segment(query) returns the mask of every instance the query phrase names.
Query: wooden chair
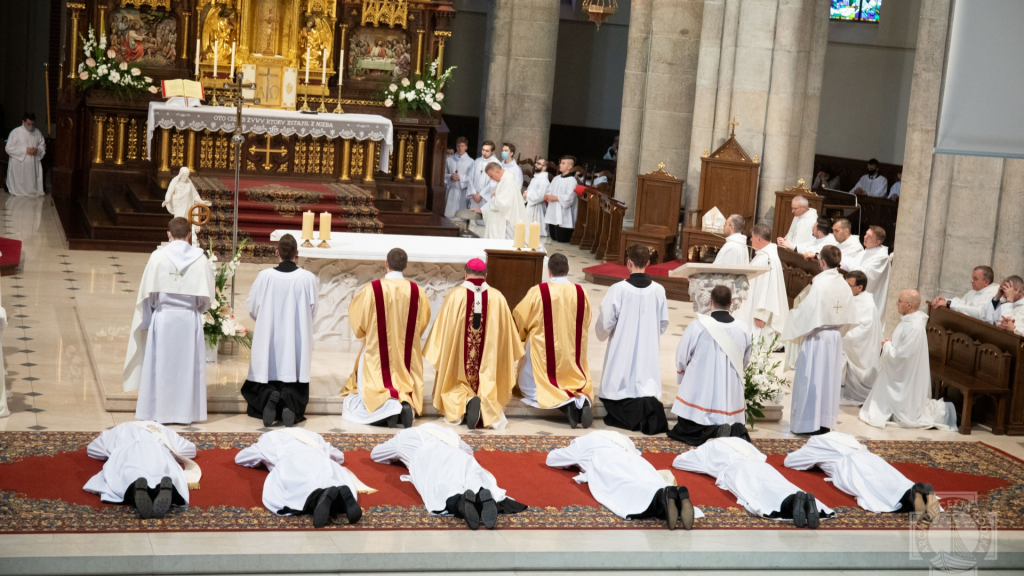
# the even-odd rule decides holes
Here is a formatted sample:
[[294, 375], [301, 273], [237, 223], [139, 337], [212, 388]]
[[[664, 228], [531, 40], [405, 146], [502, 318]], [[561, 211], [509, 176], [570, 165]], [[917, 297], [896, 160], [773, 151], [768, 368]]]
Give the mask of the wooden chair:
[[602, 194], [598, 198], [598, 211], [597, 216], [598, 220], [597, 231], [593, 244], [590, 248], [590, 252], [596, 256], [606, 242], [607, 231], [610, 224], [610, 198]]
[[600, 199], [603, 194], [595, 189], [589, 188], [585, 191], [586, 200], [586, 205], [585, 226], [582, 238], [581, 236], [580, 248], [584, 250], [591, 250], [595, 244], [599, 233], [601, 207], [600, 206]]
[[626, 204], [619, 200], [612, 198], [610, 201], [611, 215], [607, 248], [603, 260], [607, 262], [611, 262], [619, 260], [624, 254], [620, 253], [621, 245], [621, 236], [623, 225], [624, 216], [626, 211]]

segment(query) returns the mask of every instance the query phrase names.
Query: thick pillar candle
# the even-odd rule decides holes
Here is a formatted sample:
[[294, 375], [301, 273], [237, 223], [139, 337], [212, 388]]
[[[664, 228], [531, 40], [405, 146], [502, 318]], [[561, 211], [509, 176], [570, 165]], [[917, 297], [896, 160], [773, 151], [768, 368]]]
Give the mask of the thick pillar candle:
[[236, 51], [235, 49], [236, 43], [232, 42], [231, 53], [230, 78], [232, 82], [234, 82], [235, 70], [235, 55]]
[[320, 216], [320, 230], [319, 239], [322, 241], [331, 239], [331, 223], [332, 215], [328, 212], [322, 212]]
[[329, 55], [328, 51], [325, 49], [323, 52], [322, 76], [322, 86], [326, 86], [326, 79], [328, 55]]
[[301, 239], [306, 240], [313, 240], [314, 221], [315, 215], [312, 211], [307, 211], [303, 213], [302, 232]]
[[310, 50], [307, 45], [306, 59], [305, 57], [306, 64], [305, 77], [305, 82], [308, 86], [309, 80], [310, 57]]
[[540, 230], [540, 223], [536, 222], [531, 222], [529, 229], [529, 236], [528, 249], [535, 250], [539, 248]]
[[215, 79], [217, 76], [218, 65], [219, 45], [219, 41], [215, 41], [214, 55], [213, 75]]
[[514, 229], [514, 233], [513, 248], [520, 249], [525, 246], [525, 224], [521, 221], [515, 223]]
[[196, 44], [195, 61], [195, 75], [198, 76], [200, 72], [199, 66], [200, 64], [200, 54], [201, 46], [200, 39], [197, 38]]

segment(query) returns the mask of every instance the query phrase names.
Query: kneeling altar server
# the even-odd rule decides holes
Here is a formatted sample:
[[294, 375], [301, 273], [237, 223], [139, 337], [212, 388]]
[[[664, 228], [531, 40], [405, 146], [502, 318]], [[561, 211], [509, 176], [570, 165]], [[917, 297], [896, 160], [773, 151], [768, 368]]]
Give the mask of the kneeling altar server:
[[344, 513], [350, 525], [361, 519], [362, 511], [357, 502], [357, 493], [372, 493], [377, 491], [362, 484], [352, 472], [341, 466], [344, 462], [344, 454], [328, 443], [317, 433], [299, 428], [289, 428], [269, 432], [262, 435], [256, 443], [238, 453], [235, 458], [235, 464], [251, 468], [265, 465], [269, 472], [263, 487], [262, 500], [265, 507], [276, 515], [311, 515], [314, 528], [323, 528], [331, 517]]
[[280, 419], [288, 427], [304, 420], [304, 411], [308, 402], [311, 360], [313, 341], [313, 322], [317, 308], [319, 285], [317, 277], [307, 270], [301, 269], [295, 264], [298, 250], [296, 239], [287, 233], [279, 240], [277, 251], [280, 262], [276, 268], [262, 270], [251, 288], [247, 301], [250, 316], [256, 321], [248, 376], [240, 391], [248, 404], [247, 412], [249, 416], [261, 419], [267, 428]]
[[451, 515], [464, 520], [470, 529], [475, 530], [482, 524], [489, 529], [494, 529], [498, 514], [514, 514], [526, 510], [527, 506], [507, 497], [504, 489], [498, 488], [495, 477], [475, 460], [471, 447], [461, 440], [454, 431], [433, 423], [427, 423], [411, 429], [402, 430], [391, 439], [373, 449], [370, 456], [375, 462], [389, 464], [399, 460], [410, 472], [400, 480], [411, 482], [423, 500], [427, 511], [434, 515]]

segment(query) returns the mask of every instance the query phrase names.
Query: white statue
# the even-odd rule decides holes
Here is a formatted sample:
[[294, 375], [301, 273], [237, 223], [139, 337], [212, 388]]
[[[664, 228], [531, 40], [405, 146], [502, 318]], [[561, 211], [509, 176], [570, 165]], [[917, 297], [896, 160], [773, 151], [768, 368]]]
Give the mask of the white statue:
[[[211, 202], [203, 200], [189, 177], [189, 168], [181, 167], [178, 175], [172, 179], [169, 185], [162, 205], [175, 217], [181, 217], [189, 219], [189, 210], [196, 204], [203, 204], [211, 207]], [[198, 226], [192, 225], [192, 242], [194, 246], [198, 246], [197, 234], [199, 230]]]

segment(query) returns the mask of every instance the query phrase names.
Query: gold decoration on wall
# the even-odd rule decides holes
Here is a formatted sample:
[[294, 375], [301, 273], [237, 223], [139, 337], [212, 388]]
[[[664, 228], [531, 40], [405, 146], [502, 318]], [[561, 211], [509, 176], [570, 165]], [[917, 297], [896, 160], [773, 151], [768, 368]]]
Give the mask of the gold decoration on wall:
[[111, 121], [107, 123], [106, 130], [106, 136], [104, 150], [104, 156], [106, 160], [114, 160], [115, 132], [115, 122], [112, 118]]
[[334, 167], [335, 145], [333, 140], [327, 140], [323, 146], [323, 156], [321, 173], [333, 175]]
[[170, 12], [171, 8], [171, 0], [120, 0], [121, 7], [131, 6], [135, 6], [139, 8], [143, 6], [150, 6], [155, 9], [162, 7]]
[[438, 53], [436, 59], [438, 64], [435, 73], [435, 78], [439, 78], [442, 73], [443, 65], [444, 52], [446, 41], [452, 35], [451, 31], [435, 31], [434, 33], [438, 43]]
[[183, 133], [177, 132], [172, 134], [171, 155], [171, 166], [180, 167], [184, 165], [185, 138]]
[[372, 24], [375, 28], [382, 24], [392, 28], [399, 24], [402, 28], [407, 28], [408, 6], [408, 0], [363, 0], [362, 20], [361, 25]]
[[295, 152], [293, 173], [300, 174], [306, 172], [306, 152], [307, 146], [306, 142], [300, 139], [295, 144]]
[[357, 145], [351, 147], [350, 174], [353, 177], [357, 177], [362, 176], [363, 170], [364, 148], [357, 143]]
[[271, 148], [272, 138], [272, 134], [266, 134], [266, 144], [264, 148], [258, 148], [254, 145], [249, 147], [249, 153], [255, 155], [257, 152], [265, 154], [265, 157], [262, 166], [264, 170], [269, 171], [275, 166], [271, 162], [270, 154], [277, 154], [286, 155], [288, 151], [286, 147], [282, 146], [278, 149]]
[[226, 135], [221, 130], [217, 136], [215, 144], [214, 163], [215, 167], [221, 169], [228, 169], [229, 145], [229, 141]]
[[249, 171], [256, 171], [256, 167], [252, 161], [248, 160], [246, 160], [246, 170]]
[[204, 130], [204, 132], [200, 139], [200, 169], [213, 168], [213, 157], [214, 139], [210, 134], [210, 130]]
[[120, 117], [117, 119], [118, 123], [117, 144], [117, 150], [115, 162], [116, 165], [124, 165], [125, 139], [125, 127], [128, 119], [125, 117]]
[[320, 167], [320, 156], [321, 146], [320, 142], [315, 139], [312, 139], [309, 144], [308, 149], [309, 154], [308, 159], [308, 172], [312, 174], [319, 173]]
[[411, 177], [413, 175], [414, 155], [414, 149], [415, 147], [413, 141], [414, 135], [407, 135], [408, 144], [405, 149], [405, 164], [403, 170], [406, 175]]
[[394, 148], [393, 146], [389, 149], [388, 158], [388, 169], [386, 173], [391, 173], [395, 170], [394, 165]]
[[380, 146], [374, 146], [374, 161], [372, 165], [375, 169], [380, 166], [380, 157], [381, 151]]
[[138, 143], [139, 137], [138, 124], [135, 118], [133, 118], [129, 121], [128, 128], [128, 136], [127, 159], [131, 161], [134, 161], [138, 159]]

